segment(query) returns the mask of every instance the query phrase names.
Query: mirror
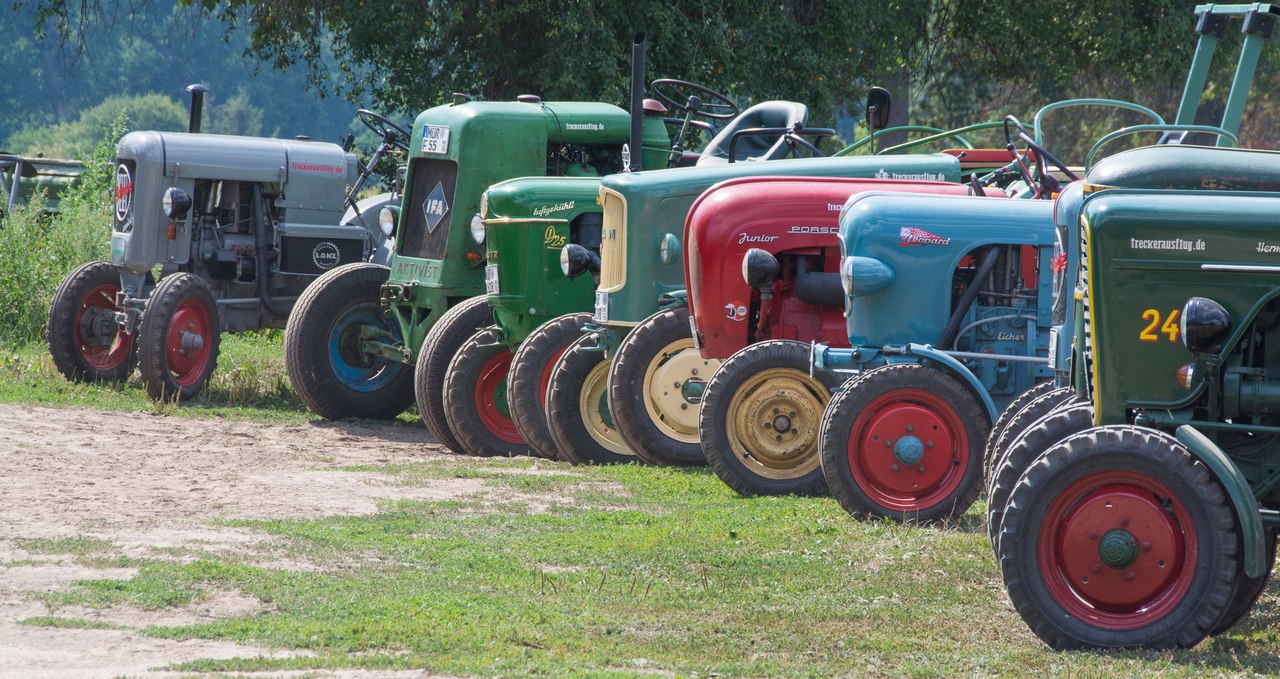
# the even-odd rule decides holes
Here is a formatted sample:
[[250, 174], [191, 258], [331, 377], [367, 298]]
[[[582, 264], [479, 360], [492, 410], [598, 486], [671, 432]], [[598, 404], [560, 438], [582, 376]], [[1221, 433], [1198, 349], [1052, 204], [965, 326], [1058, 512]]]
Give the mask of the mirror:
[[870, 132], [888, 127], [891, 104], [891, 96], [888, 90], [882, 87], [876, 86], [869, 89], [865, 109], [866, 121]]

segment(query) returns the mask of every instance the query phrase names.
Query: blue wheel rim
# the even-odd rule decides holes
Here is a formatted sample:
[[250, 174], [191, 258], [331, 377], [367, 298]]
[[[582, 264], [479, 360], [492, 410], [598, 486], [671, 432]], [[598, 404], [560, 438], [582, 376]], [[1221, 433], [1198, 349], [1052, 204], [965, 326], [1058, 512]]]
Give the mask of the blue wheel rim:
[[361, 352], [359, 336], [361, 327], [371, 326], [388, 331], [399, 340], [401, 334], [398, 327], [388, 323], [378, 304], [365, 303], [351, 306], [337, 319], [329, 335], [328, 342], [329, 360], [333, 375], [346, 388], [363, 393], [376, 392], [396, 378], [405, 367], [403, 363]]

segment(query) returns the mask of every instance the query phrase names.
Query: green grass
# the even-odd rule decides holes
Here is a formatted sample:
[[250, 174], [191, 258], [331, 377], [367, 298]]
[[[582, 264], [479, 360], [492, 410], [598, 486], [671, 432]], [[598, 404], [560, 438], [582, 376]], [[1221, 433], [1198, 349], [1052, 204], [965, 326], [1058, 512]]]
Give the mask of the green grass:
[[[632, 676], [643, 673], [691, 676], [973, 675], [1186, 676], [1280, 673], [1280, 612], [1273, 589], [1245, 624], [1190, 651], [1171, 653], [1053, 653], [1033, 637], [1009, 605], [976, 508], [951, 528], [927, 528], [850, 520], [831, 499], [737, 498], [709, 472], [638, 467], [574, 468], [547, 462], [450, 459], [379, 469], [415, 484], [451, 478], [486, 478], [491, 494], [473, 501], [389, 502], [376, 515], [309, 520], [233, 522], [273, 536], [273, 549], [311, 567], [304, 571], [263, 568], [211, 555], [190, 563], [147, 562], [132, 579], [84, 581], [48, 599], [56, 605], [181, 607], [219, 590], [241, 592], [259, 600], [270, 613], [189, 626], [147, 628], [146, 634], [173, 639], [205, 638], [313, 651], [314, 658], [205, 660], [175, 667], [192, 672], [349, 668], [415, 668], [460, 675]], [[528, 474], [533, 465], [554, 473]]]

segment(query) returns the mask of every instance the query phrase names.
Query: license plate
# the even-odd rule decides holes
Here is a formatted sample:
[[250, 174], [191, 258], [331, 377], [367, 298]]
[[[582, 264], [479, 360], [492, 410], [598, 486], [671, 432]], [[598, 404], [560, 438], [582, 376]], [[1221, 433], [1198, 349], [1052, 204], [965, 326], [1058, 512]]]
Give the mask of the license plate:
[[689, 320], [690, 331], [693, 339], [694, 349], [701, 349], [700, 344], [694, 318], [691, 314]]
[[486, 294], [491, 295], [498, 295], [500, 290], [499, 286], [498, 269], [498, 265], [494, 264], [490, 264], [485, 266], [485, 284]]
[[593, 320], [598, 323], [607, 323], [609, 319], [608, 308], [609, 310], [609, 295], [606, 291], [597, 290], [595, 294], [595, 299]]
[[1056, 370], [1057, 366], [1056, 362], [1056, 358], [1058, 338], [1058, 328], [1050, 328], [1049, 334], [1048, 347], [1048, 359], [1050, 368]]
[[450, 128], [445, 126], [437, 126], [427, 125], [424, 129], [422, 148], [422, 153], [446, 154], [448, 151], [450, 132]]

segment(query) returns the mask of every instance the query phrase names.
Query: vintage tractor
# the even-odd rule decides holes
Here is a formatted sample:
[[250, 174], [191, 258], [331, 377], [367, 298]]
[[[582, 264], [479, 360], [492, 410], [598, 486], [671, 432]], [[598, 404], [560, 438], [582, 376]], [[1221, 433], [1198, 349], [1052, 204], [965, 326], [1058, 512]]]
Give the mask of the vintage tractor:
[[332, 143], [199, 134], [204, 85], [193, 85], [189, 133], [130, 132], [118, 144], [110, 262], [91, 262], [76, 269], [59, 284], [49, 313], [48, 340], [55, 365], [69, 379], [79, 381], [124, 380], [138, 364], [143, 382], [151, 398], [185, 400], [198, 395], [216, 366], [221, 332], [283, 327], [298, 295], [323, 273], [341, 265], [370, 259], [384, 239], [368, 212], [392, 200], [391, 194], [357, 204], [354, 198], [380, 158], [394, 147], [405, 148], [408, 136], [388, 119], [370, 111], [360, 110], [357, 117], [380, 136], [381, 143], [361, 173], [355, 155]]
[[[477, 331], [494, 323], [485, 292], [486, 223], [482, 214], [492, 214], [481, 196], [489, 186], [516, 177], [546, 176], [564, 178], [569, 185], [593, 186], [591, 178], [622, 171], [629, 161], [664, 168], [674, 148], [657, 105], [642, 105], [638, 86], [633, 84], [632, 107], [646, 114], [633, 117], [613, 104], [581, 102], [545, 102], [529, 94], [508, 102], [470, 101], [458, 94], [452, 103], [423, 111], [414, 123], [403, 205], [383, 212], [383, 229], [396, 243], [389, 268], [368, 264], [339, 267], [324, 277], [300, 302], [286, 332], [286, 364], [293, 384], [313, 412], [330, 419], [349, 417], [394, 417], [417, 399], [419, 413], [439, 442], [456, 451], [464, 451], [444, 411], [443, 394], [449, 363]], [[469, 420], [465, 426], [501, 432], [512, 447], [522, 445], [506, 424], [505, 381], [509, 356], [498, 354], [479, 366], [484, 374], [467, 386], [476, 399], [481, 421]], [[577, 213], [577, 198], [574, 208], [548, 204], [534, 219]], [[699, 107], [688, 100], [682, 127]]]
[[1036, 200], [1000, 200], [867, 192], [850, 197], [840, 220], [840, 278], [846, 298], [847, 349], [817, 343], [812, 349], [814, 369], [854, 374], [825, 407], [818, 441], [822, 471], [833, 494], [852, 515], [931, 522], [963, 513], [977, 496], [982, 476], [982, 447], [998, 407], [1050, 374], [1047, 357], [1053, 243], [1052, 202]]
[[[486, 287], [495, 325], [476, 332], [460, 349], [452, 351], [442, 398], [451, 427], [465, 451], [472, 454], [522, 453], [530, 450], [548, 457], [559, 456], [542, 407], [551, 369], [570, 342], [577, 339], [590, 316], [596, 277], [576, 275], [599, 259], [602, 234], [602, 209], [598, 199], [600, 178], [530, 177], [499, 183], [489, 189], [482, 200], [487, 257]], [[731, 147], [737, 160], [769, 159], [774, 145], [787, 150], [788, 139], [814, 139], [834, 133], [824, 128], [795, 129], [793, 123], [804, 123], [805, 107], [791, 102], [773, 101], [754, 105], [723, 125], [693, 162], [698, 166], [726, 165]], [[650, 88], [659, 101], [679, 110], [691, 110], [686, 100], [690, 92], [701, 99], [694, 114], [724, 117], [737, 109], [724, 95], [683, 81], [658, 80]], [[443, 349], [437, 344], [424, 347], [425, 360]], [[674, 150], [666, 165], [645, 165], [650, 171], [670, 166], [676, 157]], [[464, 319], [450, 318], [439, 327], [456, 322]]]
[[[719, 362], [702, 360], [693, 344], [685, 303], [682, 240], [684, 222], [690, 207], [701, 193], [714, 184], [731, 178], [769, 175], [843, 177], [896, 176], [900, 178], [959, 181], [960, 161], [947, 154], [893, 157], [792, 158], [767, 162], [736, 162], [607, 177], [602, 181], [603, 233], [599, 262], [567, 250], [565, 268], [571, 277], [599, 269], [599, 281], [589, 333], [566, 349], [551, 372], [546, 401], [548, 423], [560, 454], [575, 462], [611, 462], [639, 458], [648, 462], [686, 464], [703, 462], [697, 434], [697, 405], [704, 382]], [[665, 306], [661, 319], [639, 325]]]
[[[809, 371], [809, 342], [816, 341], [835, 346], [848, 346], [843, 294], [838, 277], [838, 217], [848, 196], [867, 190], [966, 196], [973, 191], [968, 184], [899, 180], [760, 177], [725, 181], [701, 195], [690, 211], [685, 228], [685, 272], [695, 344], [702, 358], [724, 362], [704, 386], [699, 413], [700, 444], [709, 464], [728, 485], [743, 494], [819, 494], [827, 491], [817, 452], [818, 428], [831, 392], [843, 379], [834, 373]], [[984, 190], [988, 196], [1005, 198], [1004, 192], [993, 188]], [[1007, 163], [1010, 153], [1000, 149], [997, 153]]]
[[[1031, 426], [1025, 435], [1053, 439], [1021, 472], [1005, 501], [996, 544], [1005, 581], [1015, 607], [1039, 637], [1054, 648], [1192, 646], [1206, 636], [1227, 629], [1253, 605], [1274, 563], [1280, 499], [1275, 481], [1280, 464], [1280, 402], [1272, 385], [1280, 363], [1274, 350], [1280, 293], [1273, 279], [1280, 198], [1280, 160], [1272, 152], [1173, 146], [1138, 149], [1110, 157], [1088, 172], [1080, 212], [1081, 285], [1075, 291], [1079, 310], [1072, 373], [1082, 404], [1060, 407]], [[1069, 426], [1065, 412], [1083, 411], [1083, 425]]]

